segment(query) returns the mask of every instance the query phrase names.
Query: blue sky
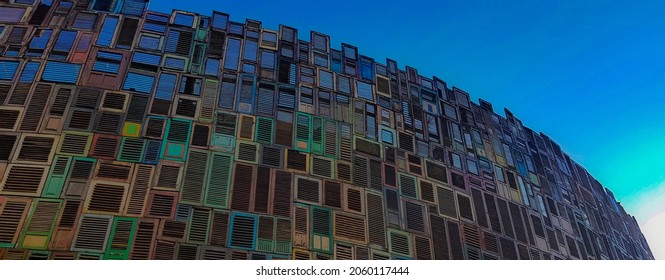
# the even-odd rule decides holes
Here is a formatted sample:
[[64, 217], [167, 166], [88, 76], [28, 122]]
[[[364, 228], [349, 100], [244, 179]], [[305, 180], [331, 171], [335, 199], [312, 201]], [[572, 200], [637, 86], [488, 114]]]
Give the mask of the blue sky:
[[247, 18], [262, 21], [264, 28], [277, 30], [279, 23], [297, 28], [301, 38], [308, 38], [310, 29], [330, 35], [334, 47], [339, 48], [342, 42], [357, 46], [360, 53], [382, 61], [387, 57], [396, 60], [401, 68], [407, 65], [414, 67], [424, 76], [438, 76], [448, 83], [469, 92], [474, 100], [482, 98], [493, 103], [495, 110], [507, 107], [529, 127], [548, 135], [604, 185], [612, 190], [624, 207], [640, 221], [657, 258], [665, 258], [665, 243], [652, 236], [665, 234], [665, 99], [665, 1], [521, 1], [399, 1], [288, 1], [214, 1], [173, 0], [168, 1], [151, 1], [150, 10], [169, 12], [174, 8], [210, 15], [213, 9], [231, 14], [231, 20], [243, 22]]

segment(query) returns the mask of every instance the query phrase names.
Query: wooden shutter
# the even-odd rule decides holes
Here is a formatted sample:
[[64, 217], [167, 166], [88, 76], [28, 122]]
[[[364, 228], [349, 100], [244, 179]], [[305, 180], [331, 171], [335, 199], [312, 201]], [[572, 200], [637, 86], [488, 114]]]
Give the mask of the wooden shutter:
[[483, 200], [482, 195], [482, 191], [479, 190], [474, 188], [471, 188], [471, 194], [473, 201], [474, 208], [478, 225], [485, 228], [488, 228], [489, 226], [487, 219], [487, 214], [485, 206]]
[[17, 243], [17, 239], [24, 220], [26, 217], [32, 200], [28, 198], [12, 198], [8, 197], [2, 203], [0, 200], [0, 226], [0, 246], [5, 247], [14, 247], [15, 243]]
[[448, 182], [448, 177], [447, 170], [445, 166], [434, 163], [433, 161], [425, 160], [426, 174], [428, 178], [438, 181], [438, 182], [447, 184]]
[[129, 192], [129, 196], [127, 200], [127, 204], [125, 210], [125, 214], [131, 216], [143, 216], [144, 210], [148, 195], [148, 190], [151, 184], [154, 172], [154, 166], [148, 165], [138, 165], [135, 172], [134, 177], [130, 186]]
[[123, 137], [121, 146], [120, 151], [118, 156], [118, 160], [122, 161], [133, 162], [141, 162], [145, 145], [145, 140], [143, 139], [127, 137]]
[[106, 135], [96, 134], [93, 138], [92, 146], [90, 154], [92, 157], [102, 159], [115, 159], [118, 150], [121, 142], [119, 136], [110, 136]]
[[461, 240], [459, 225], [456, 223], [448, 220], [447, 226], [448, 232], [448, 236], [450, 239], [450, 244], [451, 256], [453, 260], [464, 260], [464, 252]]
[[414, 243], [415, 259], [422, 260], [432, 260], [432, 251], [430, 241], [428, 238], [419, 236], [415, 235], [417, 236], [414, 236]]
[[5, 172], [5, 175], [0, 186], [0, 193], [24, 196], [38, 196], [41, 194], [41, 190], [48, 174], [48, 166], [43, 166], [27, 165], [9, 164]]
[[121, 162], [108, 162], [104, 161], [99, 163], [95, 174], [95, 178], [101, 180], [126, 183], [129, 182], [130, 176], [132, 173], [133, 164]]
[[275, 248], [274, 252], [280, 254], [290, 254], [292, 249], [292, 233], [291, 235], [292, 229], [292, 225], [291, 220], [277, 218], [275, 225]]
[[423, 233], [425, 232], [425, 227], [424, 206], [412, 202], [406, 201], [404, 203], [404, 208], [406, 229], [414, 232]]
[[353, 247], [354, 246], [340, 243], [335, 243], [335, 245], [334, 256], [335, 260], [354, 260], [354, 252]]
[[181, 191], [180, 201], [194, 205], [201, 205], [203, 200], [204, 192], [203, 194], [206, 177], [206, 168], [208, 164], [208, 151], [190, 150], [185, 169]]
[[149, 259], [153, 248], [158, 227], [157, 222], [152, 219], [139, 219], [137, 227], [135, 237], [133, 241], [133, 245], [130, 252], [129, 259], [136, 260], [145, 260]]
[[498, 198], [497, 199], [497, 204], [499, 211], [500, 217], [501, 215], [502, 226], [505, 235], [514, 238], [515, 236], [513, 229], [513, 224], [510, 218], [506, 201], [502, 199]]
[[267, 214], [269, 209], [268, 210], [270, 195], [270, 187], [272, 179], [271, 177], [272, 173], [270, 168], [262, 166], [259, 166], [257, 170], [256, 184], [256, 188], [254, 198], [254, 212], [263, 213]]
[[237, 162], [238, 161], [256, 164], [259, 158], [258, 151], [259, 153], [259, 145], [255, 143], [246, 141], [237, 141], [236, 158]]
[[50, 165], [55, 151], [55, 147], [58, 139], [52, 136], [24, 134], [21, 139], [21, 142], [17, 148], [18, 150], [13, 161], [15, 163], [29, 163], [33, 164], [35, 163], [48, 164]]
[[351, 163], [341, 161], [337, 161], [336, 169], [337, 173], [336, 177], [338, 180], [350, 183], [352, 182], [352, 174], [351, 170], [352, 168]]
[[216, 108], [216, 101], [218, 90], [219, 85], [219, 81], [215, 80], [207, 79], [205, 81], [201, 102], [202, 106], [200, 111], [199, 120], [203, 122], [210, 123], [213, 121], [214, 115], [214, 111]]
[[309, 219], [310, 221], [309, 212], [309, 208], [302, 206], [294, 206], [294, 226], [293, 237], [294, 247], [305, 248], [309, 248], [309, 240], [310, 232]]
[[505, 260], [516, 260], [518, 259], [518, 255], [516, 250], [514, 241], [503, 237], [499, 237], [500, 242], [499, 243], [501, 247], [502, 258]]
[[28, 249], [37, 249], [41, 250], [46, 249], [51, 238], [51, 235], [55, 226], [55, 222], [62, 204], [60, 200], [38, 199], [32, 205], [31, 213], [27, 221], [21, 237], [20, 247]]
[[360, 214], [364, 214], [364, 191], [360, 188], [348, 186], [345, 186], [344, 199], [343, 198], [344, 204], [344, 210], [348, 212], [354, 212]]
[[231, 171], [233, 167], [232, 162], [232, 157], [229, 155], [218, 153], [211, 153], [210, 166], [208, 171], [207, 184], [205, 191], [205, 200], [204, 205], [211, 207], [222, 208], [228, 208], [229, 189], [231, 176]]
[[274, 129], [275, 125], [273, 119], [261, 117], [256, 118], [256, 124], [255, 141], [259, 143], [266, 144], [272, 144], [274, 136]]
[[254, 190], [255, 179], [255, 166], [251, 165], [240, 164], [236, 164], [233, 182], [233, 188], [231, 194], [231, 209], [235, 210], [246, 211], [250, 211], [251, 203], [251, 196]]
[[295, 150], [289, 150], [291, 149], [287, 150], [286, 159], [286, 168], [304, 172], [308, 171], [309, 162], [309, 158], [307, 153], [302, 153]]
[[411, 257], [413, 256], [412, 251], [412, 241], [410, 236], [408, 233], [399, 231], [393, 229], [389, 229], [387, 233], [388, 237], [389, 251], [394, 254]]
[[92, 141], [92, 133], [84, 133], [68, 132], [63, 134], [61, 142], [58, 149], [57, 153], [61, 155], [80, 156], [87, 156], [88, 150]]
[[202, 244], [206, 244], [208, 240], [208, 234], [210, 219], [211, 215], [210, 210], [194, 207], [192, 211], [191, 217], [191, 221], [188, 225], [187, 242], [191, 243]]
[[397, 188], [397, 171], [395, 167], [384, 163], [383, 166], [384, 174], [383, 178], [384, 182], [385, 185], [389, 187]]
[[23, 108], [13, 108], [9, 107], [3, 108], [5, 107], [0, 106], [0, 131], [15, 131], [18, 124], [18, 120], [20, 116], [23, 112]]
[[[38, 130], [41, 120], [42, 116], [47, 103], [53, 86], [48, 84], [44, 84], [39, 83], [35, 87], [34, 91], [30, 98], [28, 103], [20, 125], [18, 130], [25, 131], [29, 131], [33, 132]], [[12, 102], [11, 98], [9, 101]]]
[[331, 120], [325, 120], [324, 125], [324, 154], [325, 156], [333, 158], [337, 158], [338, 145], [337, 130], [337, 126], [335, 121]]
[[198, 255], [199, 246], [195, 245], [182, 243], [178, 243], [178, 246], [175, 260], [195, 260]]
[[312, 116], [308, 114], [298, 112], [297, 114], [296, 112], [295, 129], [296, 131], [294, 141], [294, 149], [305, 152], [309, 153], [311, 149], [312, 135]]
[[406, 196], [411, 198], [418, 199], [418, 188], [417, 184], [416, 177], [408, 175], [401, 173], [399, 173], [399, 183], [400, 193], [404, 196]]
[[446, 216], [452, 219], [457, 219], [457, 209], [455, 201], [454, 192], [451, 190], [446, 188], [438, 187], [437, 190], [437, 194], [439, 206], [439, 214]]
[[209, 239], [208, 244], [216, 246], [227, 246], [227, 241], [229, 225], [229, 221], [230, 213], [223, 211], [213, 210], [211, 219]]
[[323, 185], [323, 205], [330, 207], [341, 208], [342, 198], [342, 187], [340, 183], [332, 181], [325, 181]]
[[178, 201], [178, 193], [174, 192], [155, 191], [151, 191], [149, 195], [146, 212], [146, 216], [149, 217], [169, 219], [173, 219], [175, 214], [176, 209], [176, 205]]
[[334, 173], [334, 160], [329, 158], [312, 156], [311, 163], [311, 174], [324, 178], [333, 179]]
[[347, 214], [343, 214], [342, 212], [335, 212], [334, 219], [335, 229], [335, 239], [346, 241], [358, 244], [367, 244], [367, 230], [365, 218], [364, 216], [359, 216]]
[[239, 114], [239, 125], [238, 134], [237, 136], [239, 139], [250, 140], [250, 141], [254, 139], [254, 132], [255, 118], [252, 116]]
[[258, 223], [257, 241], [256, 250], [258, 251], [269, 252], [273, 252], [274, 246], [275, 222], [273, 217], [267, 216], [260, 216]]
[[381, 247], [385, 247], [386, 239], [386, 235], [384, 211], [383, 199], [380, 194], [375, 194], [367, 191], [367, 210], [368, 232], [368, 240], [370, 244], [375, 244]]
[[371, 176], [369, 176], [369, 188], [374, 190], [377, 191], [381, 191], [383, 190], [383, 186], [382, 181], [383, 183], [382, 165], [381, 161], [373, 159], [369, 159], [369, 174], [371, 174]]
[[135, 218], [131, 218], [115, 217], [104, 259], [128, 260], [136, 231], [137, 219]]
[[490, 194], [486, 193], [484, 193], [484, 199], [487, 209], [488, 217], [489, 215], [489, 220], [492, 231], [493, 231], [500, 234], [502, 233], [501, 225], [498, 213], [495, 202], [494, 196]]
[[311, 208], [312, 218], [312, 239], [311, 241], [312, 249], [328, 252], [330, 252], [332, 248], [332, 221], [331, 223], [332, 215], [331, 210], [324, 208], [316, 207]]
[[279, 170], [276, 169], [274, 179], [274, 191], [272, 201], [272, 211], [273, 215], [287, 218], [291, 217], [291, 202], [292, 194], [291, 190], [292, 184], [292, 175], [291, 173]]
[[124, 184], [115, 184], [104, 182], [91, 182], [92, 188], [88, 193], [88, 196], [84, 207], [85, 211], [90, 213], [111, 214], [119, 214], [123, 209], [125, 199], [128, 192], [128, 185]]
[[241, 249], [254, 250], [256, 244], [255, 239], [257, 231], [257, 220], [256, 216], [247, 214], [237, 213], [233, 213], [231, 216], [231, 226], [229, 240], [229, 247]]
[[421, 179], [419, 183], [420, 189], [420, 196], [423, 201], [425, 201], [436, 204], [436, 197], [434, 184], [432, 183]]
[[53, 164], [51, 167], [50, 173], [45, 185], [42, 195], [42, 197], [56, 198], [60, 198], [60, 196], [64, 187], [71, 164], [71, 157], [60, 156], [56, 156]]
[[103, 253], [106, 247], [110, 230], [111, 230], [112, 216], [85, 214], [81, 216], [78, 230], [75, 236], [71, 251], [88, 252], [92, 252]]
[[154, 251], [151, 259], [158, 260], [175, 260], [176, 243], [172, 241], [160, 240], [156, 240], [155, 246], [154, 247]]
[[458, 193], [456, 193], [456, 197], [459, 213], [460, 218], [466, 219], [470, 221], [475, 221], [474, 216], [473, 209], [470, 198], [468, 196]]
[[228, 259], [229, 255], [227, 252], [228, 249], [220, 247], [208, 246], [202, 246], [199, 259], [206, 260], [223, 260]]
[[283, 154], [283, 149], [278, 147], [274, 147], [262, 145], [261, 155], [261, 159], [260, 164], [268, 166], [278, 168], [282, 168]]
[[354, 156], [353, 163], [353, 184], [362, 187], [367, 187], [369, 183], [369, 176], [370, 178], [368, 163], [368, 159], [364, 158], [365, 157]]
[[159, 233], [159, 239], [174, 241], [182, 242], [185, 240], [187, 227], [187, 222], [183, 221], [165, 220], [161, 220], [160, 228]]
[[321, 180], [312, 179], [304, 177], [296, 176], [296, 186], [295, 184], [296, 199], [303, 202], [313, 204], [320, 205], [322, 200], [321, 184]]
[[445, 260], [450, 259], [449, 249], [448, 242], [448, 236], [446, 228], [446, 221], [444, 218], [434, 215], [430, 215], [430, 229], [432, 236], [432, 240], [434, 255], [434, 259], [439, 260]]

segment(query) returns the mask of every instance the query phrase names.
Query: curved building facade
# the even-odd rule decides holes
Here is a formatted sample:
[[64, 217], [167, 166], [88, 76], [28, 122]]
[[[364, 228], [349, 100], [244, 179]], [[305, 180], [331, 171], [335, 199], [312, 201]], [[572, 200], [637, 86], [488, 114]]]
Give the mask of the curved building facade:
[[331, 46], [329, 35], [313, 32], [305, 35], [286, 25], [270, 31], [258, 21], [235, 22], [219, 11], [207, 16], [178, 10], [169, 14], [147, 11], [147, 0], [5, 0], [0, 2], [0, 259], [653, 259], [651, 252], [634, 218], [627, 214], [606, 189], [547, 136], [529, 129], [507, 109], [503, 116], [496, 114], [488, 101], [471, 102], [467, 93], [436, 77], [423, 77], [412, 67], [400, 68], [394, 60], [378, 61], [362, 54], [352, 45]]

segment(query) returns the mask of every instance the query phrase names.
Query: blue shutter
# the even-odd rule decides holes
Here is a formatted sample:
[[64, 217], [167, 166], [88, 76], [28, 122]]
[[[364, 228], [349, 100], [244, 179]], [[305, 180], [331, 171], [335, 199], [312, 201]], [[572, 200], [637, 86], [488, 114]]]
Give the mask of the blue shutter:
[[238, 65], [240, 54], [240, 40], [236, 39], [229, 39], [227, 43], [227, 47], [225, 55], [224, 67], [225, 69], [236, 70], [238, 69]]
[[71, 49], [75, 40], [77, 35], [77, 31], [70, 31], [64, 30], [60, 32], [60, 33], [57, 40], [56, 41], [53, 48], [53, 51], [58, 51], [69, 52]]
[[133, 56], [132, 63], [147, 64], [145, 65], [159, 66], [161, 60], [161, 56], [152, 54], [139, 52], [135, 52]]
[[155, 98], [160, 99], [167, 100], [171, 100], [175, 86], [177, 76], [174, 74], [161, 73], [160, 77], [155, 94]]
[[153, 50], [158, 50], [159, 48], [160, 42], [160, 38], [150, 36], [146, 36], [144, 35], [140, 37], [138, 46], [140, 47], [138, 48]]
[[76, 84], [78, 79], [81, 68], [81, 65], [62, 62], [48, 61], [43, 72], [42, 79], [43, 81], [58, 82], [63, 83]]
[[357, 82], [357, 93], [358, 97], [363, 98], [367, 100], [373, 100], [373, 94], [372, 85], [364, 82], [359, 81], [355, 81]]
[[151, 93], [155, 78], [150, 76], [131, 72], [127, 74], [127, 75], [123, 89], [125, 90], [129, 90], [144, 93]]
[[18, 67], [19, 63], [15, 61], [0, 61], [0, 80], [12, 80]]
[[21, 76], [19, 82], [25, 83], [29, 83], [33, 82], [34, 79], [39, 68], [40, 64], [39, 62], [27, 62], [24, 68]]
[[107, 17], [105, 20], [100, 32], [97, 40], [97, 44], [101, 46], [106, 46], [106, 47], [110, 46], [118, 21], [118, 18], [111, 17]]
[[141, 16], [146, 8], [147, 4], [147, 0], [125, 0], [123, 5], [122, 8], [121, 13], [127, 15]]

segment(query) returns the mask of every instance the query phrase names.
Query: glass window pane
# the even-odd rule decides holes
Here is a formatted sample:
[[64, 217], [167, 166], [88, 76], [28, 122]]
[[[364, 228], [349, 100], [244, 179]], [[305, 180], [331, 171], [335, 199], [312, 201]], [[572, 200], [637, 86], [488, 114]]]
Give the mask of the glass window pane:
[[219, 59], [209, 58], [208, 58], [206, 62], [205, 69], [205, 75], [213, 76], [217, 76], [219, 71], [220, 63]]
[[171, 100], [175, 86], [177, 75], [174, 74], [162, 73], [159, 78], [155, 95], [155, 98], [166, 100]]
[[97, 41], [97, 45], [109, 47], [113, 38], [116, 27], [118, 23], [118, 18], [112, 17], [107, 17], [105, 20], [98, 38]]
[[240, 44], [241, 44], [240, 40], [234, 39], [229, 39], [227, 45], [224, 64], [224, 69], [234, 70], [238, 70], [238, 64], [240, 52]]

